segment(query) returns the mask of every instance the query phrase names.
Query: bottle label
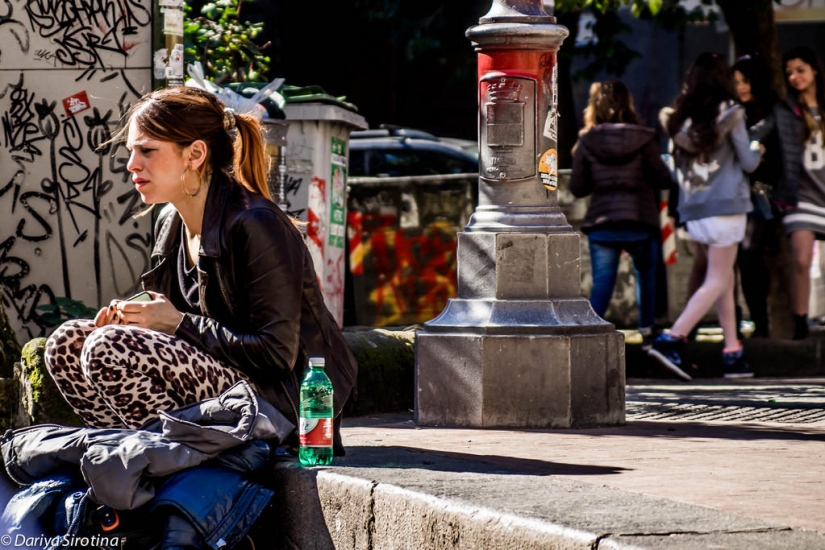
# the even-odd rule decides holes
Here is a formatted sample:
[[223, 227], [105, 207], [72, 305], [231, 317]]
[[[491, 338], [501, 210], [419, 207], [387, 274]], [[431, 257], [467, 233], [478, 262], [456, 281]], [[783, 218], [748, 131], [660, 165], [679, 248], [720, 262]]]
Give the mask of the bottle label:
[[333, 444], [333, 422], [332, 418], [307, 418], [301, 417], [299, 424], [299, 442], [302, 447], [331, 447]]

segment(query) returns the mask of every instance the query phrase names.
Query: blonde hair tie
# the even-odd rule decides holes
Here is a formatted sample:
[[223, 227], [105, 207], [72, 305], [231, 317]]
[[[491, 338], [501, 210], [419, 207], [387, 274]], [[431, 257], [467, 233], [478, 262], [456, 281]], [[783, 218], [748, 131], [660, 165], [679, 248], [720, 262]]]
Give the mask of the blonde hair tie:
[[228, 132], [236, 129], [235, 113], [232, 109], [227, 107], [223, 111], [223, 123], [224, 129]]

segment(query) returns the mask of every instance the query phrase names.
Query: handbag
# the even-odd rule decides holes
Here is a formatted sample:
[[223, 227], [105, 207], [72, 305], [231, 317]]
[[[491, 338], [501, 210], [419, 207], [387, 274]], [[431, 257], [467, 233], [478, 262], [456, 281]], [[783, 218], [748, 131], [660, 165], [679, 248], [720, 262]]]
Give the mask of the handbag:
[[758, 181], [753, 183], [751, 196], [754, 209], [754, 213], [766, 221], [772, 219], [774, 215], [771, 201], [769, 197], [772, 190], [772, 186], [768, 184]]

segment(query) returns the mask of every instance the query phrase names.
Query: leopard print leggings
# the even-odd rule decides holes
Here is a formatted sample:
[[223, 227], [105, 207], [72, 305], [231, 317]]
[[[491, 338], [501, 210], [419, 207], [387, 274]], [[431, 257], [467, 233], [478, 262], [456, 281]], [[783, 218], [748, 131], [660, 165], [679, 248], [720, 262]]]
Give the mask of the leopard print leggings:
[[166, 411], [217, 396], [241, 380], [249, 380], [246, 376], [179, 338], [163, 333], [135, 326], [109, 325], [97, 328], [92, 320], [72, 320], [61, 325], [46, 342], [45, 361], [48, 370], [65, 399], [87, 425], [97, 428], [127, 428], [137, 429], [157, 416], [157, 411]]

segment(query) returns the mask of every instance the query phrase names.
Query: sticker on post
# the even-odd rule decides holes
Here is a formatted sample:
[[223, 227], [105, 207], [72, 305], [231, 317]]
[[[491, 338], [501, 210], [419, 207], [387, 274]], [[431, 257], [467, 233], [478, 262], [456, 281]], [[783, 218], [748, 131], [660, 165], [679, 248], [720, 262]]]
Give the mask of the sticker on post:
[[168, 61], [168, 65], [166, 69], [166, 78], [182, 78], [184, 74], [184, 65], [183, 58], [184, 60], [183, 44], [175, 44], [169, 57]]
[[558, 168], [557, 153], [556, 149], [552, 148], [542, 154], [538, 166], [538, 170], [542, 183], [548, 191], [555, 191], [558, 186]]
[[82, 91], [62, 100], [66, 116], [70, 118], [76, 114], [90, 108], [88, 97], [86, 91]]
[[167, 9], [163, 11], [163, 31], [164, 35], [183, 35], [184, 19], [184, 14], [182, 9]]
[[165, 78], [168, 53], [167, 48], [160, 48], [153, 53], [153, 74], [154, 78], [159, 79]]
[[543, 136], [554, 142], [557, 142], [558, 132], [557, 134], [558, 116], [556, 108], [552, 106], [548, 108], [548, 111], [543, 130]]

